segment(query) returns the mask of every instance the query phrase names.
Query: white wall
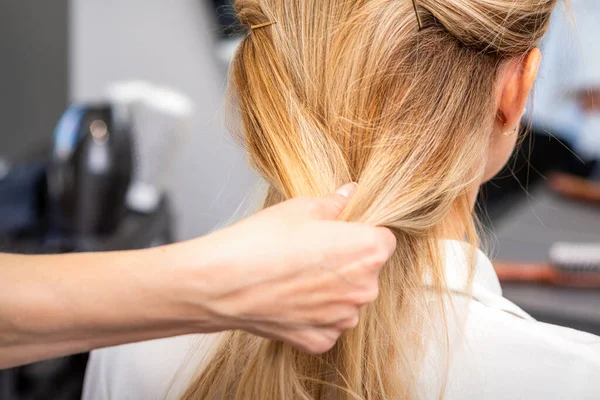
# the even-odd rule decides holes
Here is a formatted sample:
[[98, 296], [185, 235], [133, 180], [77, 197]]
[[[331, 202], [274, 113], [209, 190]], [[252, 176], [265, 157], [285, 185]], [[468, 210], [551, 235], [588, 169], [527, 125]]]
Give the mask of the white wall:
[[255, 180], [244, 159], [243, 152], [234, 145], [224, 129], [222, 110], [226, 68], [216, 61], [212, 11], [205, 0], [71, 0], [71, 31], [71, 97], [76, 100], [94, 99], [102, 94], [107, 83], [127, 79], [141, 79], [178, 88], [192, 98], [197, 106], [193, 124], [193, 140], [177, 160], [178, 177], [174, 183], [174, 196], [179, 238], [186, 239], [205, 233], [229, 218], [251, 188]]

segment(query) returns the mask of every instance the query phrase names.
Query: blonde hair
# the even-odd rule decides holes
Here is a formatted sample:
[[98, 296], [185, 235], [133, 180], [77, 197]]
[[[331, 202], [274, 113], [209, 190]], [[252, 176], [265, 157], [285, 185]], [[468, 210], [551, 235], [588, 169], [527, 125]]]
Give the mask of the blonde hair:
[[423, 333], [428, 322], [431, 299], [424, 300], [426, 278], [440, 305], [448, 291], [438, 242], [450, 213], [458, 220], [457, 230], [476, 246], [477, 236], [468, 191], [480, 181], [496, 116], [496, 85], [498, 73], [505, 60], [522, 56], [537, 46], [546, 31], [557, 0], [419, 0], [416, 5], [424, 27], [419, 29], [412, 0], [237, 0], [235, 6], [242, 23], [249, 26], [272, 22], [277, 23], [253, 30], [243, 41], [233, 61], [231, 81], [243, 126], [244, 140], [253, 166], [270, 185], [265, 207], [298, 196], [325, 196], [346, 182], [357, 181], [360, 188], [342, 218], [391, 228], [399, 240], [397, 250], [381, 274], [379, 300], [364, 309], [358, 327], [344, 335], [332, 351], [320, 356], [305, 355], [285, 344], [259, 338], [244, 332], [227, 333], [212, 359], [183, 395], [183, 399], [407, 399], [419, 396], [418, 380], [427, 344]]

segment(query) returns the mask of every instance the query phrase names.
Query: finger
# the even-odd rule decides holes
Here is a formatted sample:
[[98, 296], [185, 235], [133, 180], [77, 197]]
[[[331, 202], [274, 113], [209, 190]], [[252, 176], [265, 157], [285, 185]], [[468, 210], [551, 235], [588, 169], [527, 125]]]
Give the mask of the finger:
[[350, 263], [354, 264], [356, 262], [363, 265], [377, 264], [378, 267], [385, 263], [394, 252], [396, 248], [396, 237], [389, 229], [381, 227], [375, 227], [360, 223], [337, 221], [321, 222], [319, 234], [314, 237], [318, 237], [317, 248], [324, 250], [329, 264], [327, 265], [341, 266]]
[[334, 193], [324, 198], [319, 200], [319, 216], [324, 219], [329, 219], [334, 220], [339, 217], [347, 206], [350, 200], [357, 190], [359, 186], [355, 183], [351, 183], [341, 187]]
[[384, 259], [387, 261], [394, 253], [396, 249], [397, 245], [397, 238], [390, 229], [382, 227], [377, 227], [377, 235], [382, 246], [382, 251], [384, 255]]
[[339, 322], [337, 326], [343, 331], [345, 331], [353, 329], [357, 327], [359, 323], [359, 317], [360, 316], [356, 315], [355, 316]]
[[340, 195], [348, 199], [350, 199], [356, 192], [358, 188], [358, 187], [357, 183], [350, 183], [348, 184], [343, 186], [336, 191], [335, 194]]
[[397, 245], [397, 240], [394, 234], [389, 229], [381, 227], [375, 228], [374, 242], [366, 246], [363, 255], [363, 265], [367, 267], [371, 270], [379, 273], [382, 268], [387, 264], [387, 262], [394, 253]]
[[293, 346], [303, 352], [314, 355], [322, 354], [332, 349], [342, 332], [341, 330], [330, 328], [322, 329], [308, 330], [294, 334], [294, 340], [289, 342]]

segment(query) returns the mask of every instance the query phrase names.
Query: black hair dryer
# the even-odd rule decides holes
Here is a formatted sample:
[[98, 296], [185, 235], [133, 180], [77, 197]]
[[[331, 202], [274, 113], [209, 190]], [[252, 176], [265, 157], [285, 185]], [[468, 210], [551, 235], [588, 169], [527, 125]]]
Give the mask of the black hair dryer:
[[48, 169], [49, 215], [50, 224], [66, 235], [105, 235], [115, 232], [126, 211], [125, 201], [133, 170], [133, 160], [131, 138], [131, 124], [127, 113], [123, 109], [111, 104], [101, 105], [73, 105], [65, 113], [56, 128], [52, 158]]

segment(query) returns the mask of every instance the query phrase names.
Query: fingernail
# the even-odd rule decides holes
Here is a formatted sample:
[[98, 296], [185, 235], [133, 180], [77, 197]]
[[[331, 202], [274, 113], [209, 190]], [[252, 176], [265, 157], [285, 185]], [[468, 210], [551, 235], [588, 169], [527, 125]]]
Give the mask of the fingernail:
[[336, 191], [336, 193], [345, 197], [348, 198], [352, 197], [356, 192], [358, 187], [358, 183], [351, 183], [343, 186]]

